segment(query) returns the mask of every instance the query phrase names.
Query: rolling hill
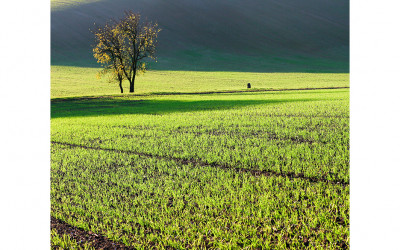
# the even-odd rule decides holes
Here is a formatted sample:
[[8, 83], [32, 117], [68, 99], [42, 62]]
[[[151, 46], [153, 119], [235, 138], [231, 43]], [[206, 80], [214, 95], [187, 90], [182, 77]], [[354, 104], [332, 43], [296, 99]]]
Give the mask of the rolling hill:
[[349, 72], [349, 0], [330, 1], [326, 0], [221, 0], [217, 1], [207, 0], [93, 0], [67, 1], [53, 0], [51, 11], [51, 49], [52, 65], [97, 66], [96, 62], [92, 55], [91, 46], [93, 42], [93, 36], [90, 30], [110, 19], [121, 17], [125, 10], [133, 10], [149, 20], [158, 22], [162, 30], [159, 36], [158, 61], [150, 66], [155, 69], [231, 71], [286, 72]]

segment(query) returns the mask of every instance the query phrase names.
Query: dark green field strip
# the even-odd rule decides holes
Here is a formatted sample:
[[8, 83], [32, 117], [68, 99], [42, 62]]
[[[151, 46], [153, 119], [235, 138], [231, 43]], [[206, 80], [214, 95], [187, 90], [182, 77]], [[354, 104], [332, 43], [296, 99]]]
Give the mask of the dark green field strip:
[[52, 216], [76, 227], [102, 235], [115, 242], [119, 242], [129, 246], [144, 248], [155, 247], [192, 248], [211, 247], [216, 248], [239, 247], [289, 248], [293, 249], [308, 248], [322, 248], [329, 249], [348, 248], [349, 230], [349, 188], [320, 182], [314, 183], [298, 178], [292, 180], [279, 176], [254, 176], [250, 173], [205, 166], [198, 168], [195, 163], [182, 164], [171, 160], [107, 151], [90, 150], [52, 144], [51, 187], [51, 200]]
[[103, 236], [90, 232], [88, 232], [77, 227], [68, 224], [61, 220], [51, 217], [51, 229], [54, 229], [60, 235], [68, 235], [70, 239], [76, 241], [80, 248], [85, 248], [85, 245], [96, 249], [134, 249], [132, 248], [120, 243], [111, 241], [107, 238]]
[[126, 150], [121, 150], [98, 147], [94, 147], [82, 145], [66, 143], [67, 142], [61, 142], [51, 141], [52, 144], [67, 146], [71, 148], [79, 148], [84, 149], [106, 151], [125, 154], [131, 154], [141, 156], [151, 157], [159, 159], [172, 160], [178, 163], [183, 164], [188, 164], [192, 163], [196, 166], [206, 167], [215, 167], [232, 171], [236, 171], [239, 173], [248, 173], [254, 176], [276, 176], [285, 177], [290, 179], [294, 179], [298, 178], [306, 180], [312, 183], [320, 182], [324, 182], [329, 183], [335, 185], [339, 185], [346, 186], [350, 184], [348, 182], [334, 181], [323, 178], [308, 177], [301, 173], [287, 172], [278, 172], [263, 170], [258, 170], [245, 168], [241, 168], [233, 166], [221, 165], [215, 163], [211, 164], [197, 159], [188, 159], [173, 157], [168, 157], [160, 155], [132, 151]]
[[295, 91], [318, 90], [341, 89], [348, 89], [351, 87], [324, 87], [320, 88], [304, 88], [282, 89], [251, 89], [243, 90], [221, 91], [210, 91], [188, 92], [163, 92], [161, 93], [155, 92], [147, 94], [112, 95], [92, 96], [77, 97], [57, 98], [52, 98], [51, 103], [61, 102], [74, 101], [96, 100], [99, 99], [108, 99], [132, 97], [137, 97], [146, 96], [144, 97], [152, 96], [175, 95], [198, 95], [221, 94], [244, 93], [264, 92], [268, 92], [291, 91]]

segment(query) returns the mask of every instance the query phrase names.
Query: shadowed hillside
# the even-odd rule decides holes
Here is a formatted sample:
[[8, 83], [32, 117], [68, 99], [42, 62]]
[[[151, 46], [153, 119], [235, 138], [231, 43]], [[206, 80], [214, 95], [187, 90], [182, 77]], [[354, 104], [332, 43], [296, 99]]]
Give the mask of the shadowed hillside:
[[246, 1], [232, 0], [221, 0], [217, 1], [207, 0], [104, 0], [85, 3], [77, 3], [58, 8], [52, 7], [51, 20], [52, 65], [97, 66], [96, 62], [92, 55], [91, 45], [94, 37], [89, 30], [111, 18], [120, 18], [125, 10], [132, 10], [153, 21], [157, 21], [162, 29], [159, 36], [158, 63], [151, 65], [155, 69], [239, 71], [258, 71], [263, 72], [280, 71], [294, 72], [298, 71], [309, 72], [348, 72], [349, 60], [349, 0], [250, 0]]

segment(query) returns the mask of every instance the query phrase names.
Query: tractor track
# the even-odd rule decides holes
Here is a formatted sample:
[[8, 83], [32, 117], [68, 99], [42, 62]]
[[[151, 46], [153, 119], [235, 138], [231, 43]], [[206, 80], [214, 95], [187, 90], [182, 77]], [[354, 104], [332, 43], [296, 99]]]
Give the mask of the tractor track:
[[248, 173], [254, 176], [267, 176], [286, 177], [290, 179], [299, 179], [306, 180], [312, 183], [317, 183], [322, 182], [345, 187], [349, 185], [349, 182], [341, 181], [334, 181], [323, 178], [312, 177], [306, 176], [302, 173], [296, 173], [292, 172], [280, 173], [275, 171], [267, 170], [258, 170], [250, 169], [235, 167], [230, 166], [216, 163], [209, 163], [193, 158], [189, 159], [156, 155], [148, 153], [139, 152], [127, 150], [110, 149], [106, 148], [94, 147], [68, 143], [63, 142], [51, 141], [51, 143], [59, 145], [68, 146], [72, 148], [78, 148], [94, 150], [99, 150], [112, 152], [119, 153], [130, 154], [167, 160], [172, 160], [181, 164], [190, 164], [190, 163], [204, 167], [214, 167], [222, 169], [227, 170], [235, 171], [239, 173]]

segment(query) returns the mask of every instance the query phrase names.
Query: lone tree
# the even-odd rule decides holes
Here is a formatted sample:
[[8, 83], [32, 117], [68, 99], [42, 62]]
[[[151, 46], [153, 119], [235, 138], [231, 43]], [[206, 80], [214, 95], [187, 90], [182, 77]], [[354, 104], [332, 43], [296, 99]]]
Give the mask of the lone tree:
[[125, 13], [125, 17], [117, 21], [113, 21], [98, 29], [94, 32], [96, 45], [93, 50], [94, 56], [97, 60], [104, 68], [99, 75], [111, 73], [111, 79], [118, 81], [121, 92], [123, 94], [122, 81], [125, 79], [129, 81], [130, 87], [129, 92], [134, 92], [134, 84], [137, 73], [141, 72], [145, 72], [146, 68], [144, 60], [146, 58], [155, 59], [155, 56], [158, 34], [160, 30], [157, 23], [145, 22], [140, 22], [140, 14], [129, 11]]
[[96, 45], [94, 49], [93, 48], [94, 56], [101, 65], [105, 68], [97, 74], [99, 78], [103, 75], [111, 74], [110, 81], [115, 80], [119, 81], [119, 86], [122, 94], [123, 92], [122, 81], [126, 78], [122, 70], [122, 66], [123, 64], [121, 60], [122, 56], [121, 54], [123, 42], [122, 37], [118, 34], [120, 33], [117, 28], [107, 23], [104, 27], [98, 28], [96, 32], [94, 32], [96, 41]]

